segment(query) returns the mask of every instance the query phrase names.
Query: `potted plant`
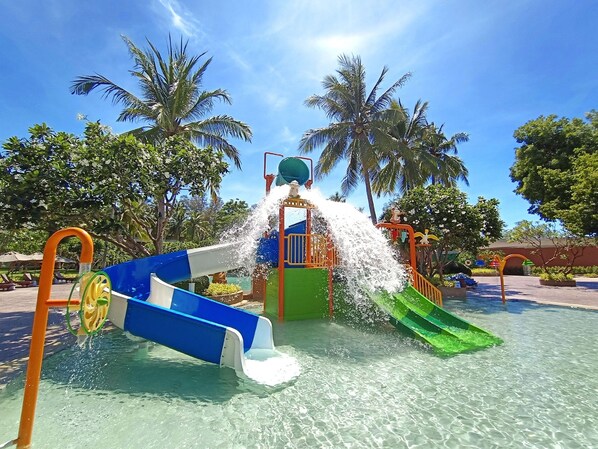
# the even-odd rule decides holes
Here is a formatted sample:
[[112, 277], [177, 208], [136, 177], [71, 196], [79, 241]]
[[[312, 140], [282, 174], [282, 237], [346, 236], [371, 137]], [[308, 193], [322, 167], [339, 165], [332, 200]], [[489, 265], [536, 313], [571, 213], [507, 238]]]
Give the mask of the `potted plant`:
[[235, 284], [210, 283], [207, 289], [203, 293], [203, 295], [209, 298], [229, 305], [233, 305], [238, 303], [243, 300], [243, 290], [239, 285]]
[[444, 299], [466, 299], [466, 287], [461, 287], [460, 281], [443, 280], [442, 283], [437, 286], [442, 293]]

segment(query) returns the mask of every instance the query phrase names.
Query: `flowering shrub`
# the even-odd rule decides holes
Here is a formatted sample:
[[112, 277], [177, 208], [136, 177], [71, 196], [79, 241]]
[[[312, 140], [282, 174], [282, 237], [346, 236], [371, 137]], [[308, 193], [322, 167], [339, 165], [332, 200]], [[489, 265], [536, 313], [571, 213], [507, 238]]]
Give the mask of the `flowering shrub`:
[[465, 193], [454, 187], [448, 187], [440, 185], [430, 185], [425, 188], [421, 187], [410, 190], [401, 198], [394, 200], [388, 207], [388, 211], [394, 207], [400, 209], [404, 215], [404, 221], [412, 226], [415, 231], [424, 232], [427, 228], [430, 234], [438, 236], [440, 240], [427, 249], [433, 266], [428, 271], [442, 273], [442, 269], [448, 260], [448, 252], [452, 250], [465, 251], [476, 254], [479, 249], [500, 238], [504, 224], [500, 219], [498, 209], [499, 200], [479, 197], [477, 203], [473, 205], [469, 204]]

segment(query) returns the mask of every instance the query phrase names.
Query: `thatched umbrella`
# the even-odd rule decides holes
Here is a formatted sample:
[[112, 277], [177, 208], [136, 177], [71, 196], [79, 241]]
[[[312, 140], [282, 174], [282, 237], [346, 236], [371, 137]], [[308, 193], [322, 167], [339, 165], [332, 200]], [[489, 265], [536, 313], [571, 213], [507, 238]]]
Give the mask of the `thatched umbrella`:
[[7, 253], [0, 255], [0, 263], [11, 263], [29, 261], [31, 260], [30, 256], [22, 254], [17, 252], [12, 251]]

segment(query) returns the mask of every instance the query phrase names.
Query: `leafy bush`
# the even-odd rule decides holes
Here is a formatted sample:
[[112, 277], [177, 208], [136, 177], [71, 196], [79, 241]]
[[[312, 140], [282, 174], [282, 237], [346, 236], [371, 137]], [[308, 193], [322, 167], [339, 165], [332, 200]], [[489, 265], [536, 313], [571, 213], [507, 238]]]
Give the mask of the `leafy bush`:
[[208, 288], [204, 292], [205, 295], [210, 296], [215, 296], [233, 294], [242, 291], [242, 289], [239, 285], [235, 284], [228, 284], [210, 283]]
[[464, 273], [468, 275], [468, 276], [472, 276], [472, 272], [471, 268], [467, 266], [462, 263], [456, 261], [452, 261], [450, 262], [444, 266], [443, 274], [453, 274]]
[[445, 280], [447, 279], [440, 279], [439, 275], [435, 275], [431, 277], [426, 277], [427, 280], [437, 288], [444, 287], [454, 287], [455, 285], [455, 281]]
[[498, 271], [496, 269], [492, 268], [473, 268], [472, 271], [472, 276], [481, 275], [498, 275]]
[[[572, 268], [572, 274], [574, 275], [588, 277], [598, 277], [598, 265], [592, 266], [577, 266]], [[553, 274], [558, 272], [562, 272], [564, 267], [547, 267], [546, 272]], [[532, 274], [536, 276], [540, 276], [544, 272], [541, 267], [532, 267]]]
[[544, 280], [559, 281], [564, 281], [573, 280], [573, 275], [569, 274], [565, 274], [560, 272], [556, 272], [552, 273], [544, 273], [540, 274], [540, 279]]

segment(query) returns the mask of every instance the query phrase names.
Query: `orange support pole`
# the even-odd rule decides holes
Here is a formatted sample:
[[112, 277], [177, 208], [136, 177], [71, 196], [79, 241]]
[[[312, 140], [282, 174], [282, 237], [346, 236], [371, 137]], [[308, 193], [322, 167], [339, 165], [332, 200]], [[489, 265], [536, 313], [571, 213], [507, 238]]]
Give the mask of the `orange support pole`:
[[504, 280], [504, 276], [503, 272], [507, 261], [512, 258], [518, 258], [524, 261], [529, 260], [527, 257], [520, 254], [510, 254], [503, 259], [499, 259], [499, 273], [501, 285], [501, 291], [502, 303], [505, 304], [506, 302], [505, 284]]
[[311, 245], [312, 247], [311, 236], [312, 218], [311, 209], [306, 209], [306, 233], [305, 231], [306, 236], [305, 251], [306, 251], [305, 258], [305, 266], [309, 268], [312, 263], [312, 258]]
[[284, 321], [284, 281], [285, 259], [285, 207], [281, 206], [279, 210], [279, 253], [278, 272], [279, 276], [278, 301], [278, 317], [279, 321]]
[[66, 305], [66, 300], [50, 300], [51, 291], [54, 274], [54, 268], [58, 244], [66, 237], [78, 237], [82, 244], [82, 248], [80, 256], [80, 264], [91, 264], [93, 260], [93, 242], [89, 234], [82, 229], [73, 227], [64, 229], [56, 232], [49, 238], [45, 246], [39, 282], [39, 287], [35, 314], [33, 323], [32, 336], [26, 378], [23, 403], [18, 437], [16, 443], [18, 449], [30, 449], [41, 372], [43, 359], [49, 307]]
[[266, 182], [266, 194], [270, 193], [271, 186], [276, 176], [272, 174], [266, 174], [267, 168], [267, 156], [270, 155], [280, 157], [284, 157], [282, 154], [270, 152], [265, 152], [264, 154], [263, 165], [263, 176]]

